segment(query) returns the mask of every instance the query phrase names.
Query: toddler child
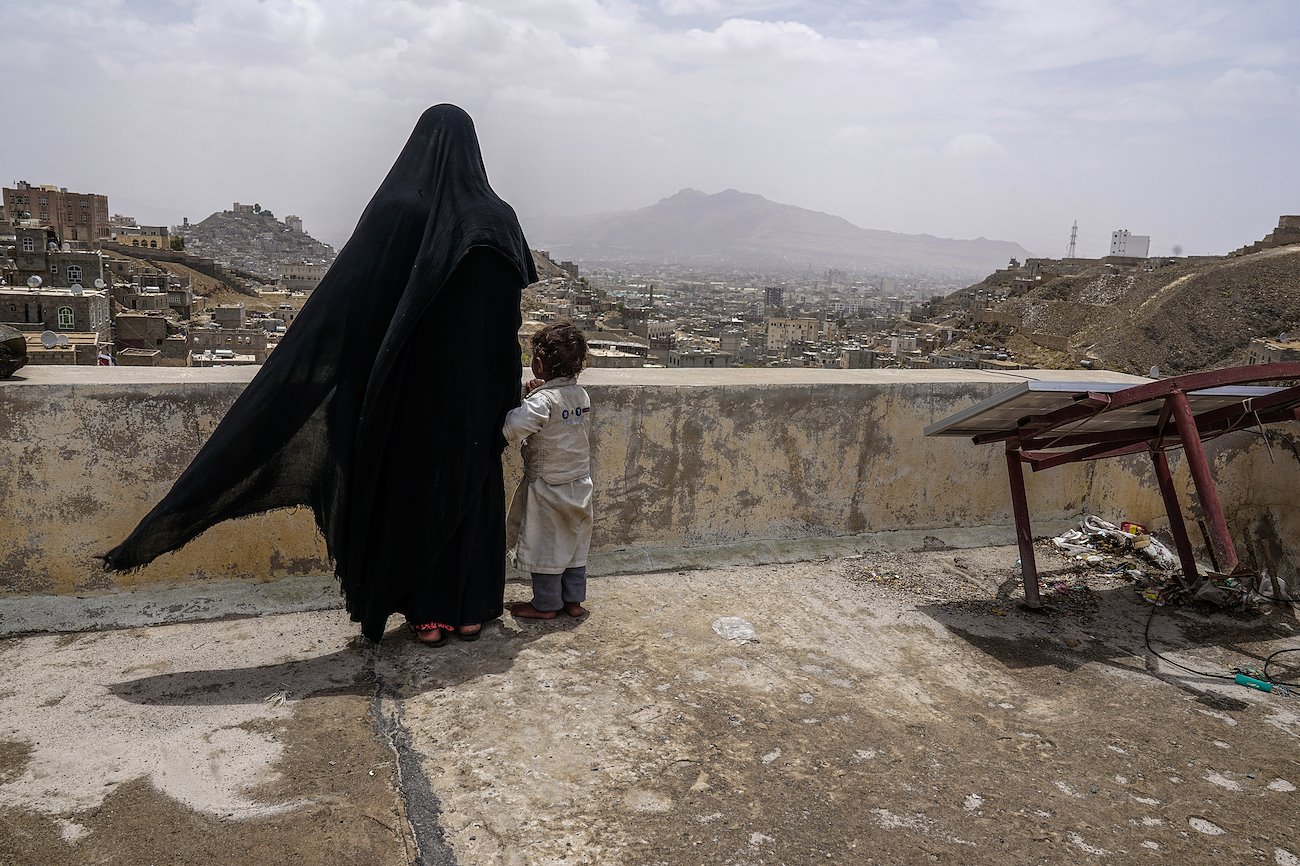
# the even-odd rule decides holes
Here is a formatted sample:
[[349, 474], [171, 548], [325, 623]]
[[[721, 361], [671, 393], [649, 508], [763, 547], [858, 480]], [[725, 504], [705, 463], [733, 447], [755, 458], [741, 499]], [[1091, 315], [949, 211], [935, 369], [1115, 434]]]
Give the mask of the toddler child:
[[531, 339], [533, 380], [527, 383], [522, 404], [507, 415], [503, 431], [511, 445], [522, 442], [524, 474], [510, 504], [507, 522], [507, 544], [513, 564], [532, 574], [533, 600], [510, 607], [514, 617], [552, 620], [561, 609], [574, 618], [588, 613], [582, 606], [586, 593], [586, 562], [591, 538], [593, 515], [588, 431], [589, 395], [576, 381], [587, 356], [587, 344], [580, 330], [568, 322], [554, 322], [537, 331]]

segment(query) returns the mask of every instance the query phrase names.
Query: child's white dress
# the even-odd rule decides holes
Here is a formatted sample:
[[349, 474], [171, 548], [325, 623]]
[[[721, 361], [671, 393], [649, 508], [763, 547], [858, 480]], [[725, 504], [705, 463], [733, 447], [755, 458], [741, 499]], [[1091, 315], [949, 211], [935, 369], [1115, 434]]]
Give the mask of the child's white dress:
[[588, 420], [591, 404], [587, 393], [577, 382], [575, 377], [560, 377], [547, 381], [508, 414], [502, 431], [511, 445], [523, 442], [524, 475], [512, 499], [507, 519], [507, 545], [511, 562], [520, 569], [539, 574], [560, 574], [568, 568], [585, 566], [590, 545], [593, 517]]

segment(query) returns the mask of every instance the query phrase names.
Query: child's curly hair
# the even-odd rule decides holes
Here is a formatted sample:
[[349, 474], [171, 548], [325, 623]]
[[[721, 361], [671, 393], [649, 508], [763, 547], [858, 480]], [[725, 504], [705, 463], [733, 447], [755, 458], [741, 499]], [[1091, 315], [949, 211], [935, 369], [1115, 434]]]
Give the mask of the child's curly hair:
[[531, 342], [533, 356], [540, 361], [547, 378], [577, 376], [584, 367], [588, 350], [586, 341], [580, 330], [569, 321], [558, 321], [547, 325], [532, 335]]

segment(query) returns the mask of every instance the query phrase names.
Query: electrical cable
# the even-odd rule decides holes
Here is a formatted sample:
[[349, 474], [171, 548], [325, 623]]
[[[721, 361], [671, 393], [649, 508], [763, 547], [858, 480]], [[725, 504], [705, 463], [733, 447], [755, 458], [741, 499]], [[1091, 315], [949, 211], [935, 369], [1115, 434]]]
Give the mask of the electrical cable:
[[1147, 620], [1144, 632], [1144, 637], [1147, 650], [1158, 659], [1182, 670], [1202, 677], [1235, 681], [1235, 676], [1204, 672], [1185, 666], [1166, 657], [1154, 649], [1151, 643], [1150, 630], [1156, 611], [1160, 607], [1158, 598], [1152, 604], [1152, 609]]
[[[1170, 659], [1154, 649], [1151, 642], [1150, 629], [1157, 609], [1161, 606], [1158, 602], [1163, 597], [1163, 592], [1152, 604], [1152, 608], [1145, 625], [1144, 636], [1146, 648], [1151, 655], [1170, 665], [1189, 673], [1208, 678], [1236, 681], [1235, 675], [1217, 674], [1193, 669]], [[1288, 653], [1300, 652], [1300, 647], [1280, 649], [1269, 655], [1265, 660], [1262, 670], [1263, 680], [1271, 684], [1296, 688], [1300, 688], [1300, 682], [1292, 682], [1273, 679], [1268, 673], [1269, 667], [1275, 657]]]
[[1265, 680], [1276, 685], [1281, 685], [1296, 688], [1300, 688], [1300, 682], [1295, 682], [1276, 680], [1269, 676], [1268, 671], [1270, 665], [1275, 657], [1283, 654], [1300, 652], [1300, 647], [1294, 647], [1279, 650], [1269, 655], [1265, 660], [1262, 671]]

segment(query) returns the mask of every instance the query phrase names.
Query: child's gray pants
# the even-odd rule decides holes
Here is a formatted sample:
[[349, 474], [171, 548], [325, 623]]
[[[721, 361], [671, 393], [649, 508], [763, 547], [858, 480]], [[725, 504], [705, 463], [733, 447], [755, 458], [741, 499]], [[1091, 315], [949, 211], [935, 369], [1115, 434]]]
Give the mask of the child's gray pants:
[[532, 603], [534, 609], [541, 611], [558, 611], [566, 603], [578, 603], [586, 600], [586, 567], [567, 568], [562, 574], [550, 574], [532, 573], [533, 598]]

